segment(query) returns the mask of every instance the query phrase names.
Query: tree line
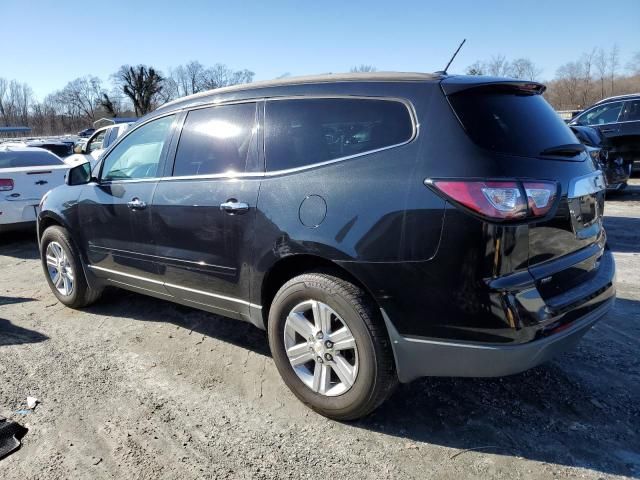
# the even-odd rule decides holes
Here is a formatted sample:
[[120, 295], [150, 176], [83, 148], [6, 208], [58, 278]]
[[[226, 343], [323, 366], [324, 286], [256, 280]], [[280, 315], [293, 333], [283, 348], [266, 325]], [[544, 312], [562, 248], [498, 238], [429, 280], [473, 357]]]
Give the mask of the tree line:
[[92, 125], [95, 120], [104, 117], [140, 117], [171, 100], [205, 90], [253, 81], [254, 73], [248, 69], [234, 70], [223, 64], [206, 67], [195, 60], [183, 65], [170, 69], [166, 75], [154, 67], [145, 65], [124, 65], [111, 75], [107, 85], [97, 76], [88, 75], [71, 80], [60, 90], [50, 93], [41, 102], [36, 99], [30, 86], [26, 83], [0, 78], [0, 126], [31, 126], [33, 135], [54, 135], [78, 131]]
[[[587, 107], [599, 100], [616, 95], [640, 92], [640, 51], [636, 52], [628, 63], [622, 66], [619, 46], [615, 45], [609, 50], [595, 47], [584, 53], [576, 60], [565, 63], [558, 68], [553, 78], [545, 82], [547, 86], [545, 97], [556, 110], [579, 110]], [[524, 80], [539, 81], [543, 70], [528, 58], [520, 58], [509, 61], [504, 55], [496, 55], [487, 60], [479, 60], [466, 67], [466, 73], [472, 75], [486, 75], [510, 77]]]
[[[252, 82], [255, 73], [247, 69], [235, 70], [222, 64], [207, 67], [196, 60], [168, 70], [167, 75], [150, 65], [124, 65], [111, 75], [107, 84], [96, 76], [88, 75], [69, 81], [61, 90], [50, 93], [41, 101], [37, 101], [28, 83], [0, 78], [0, 125], [32, 127], [32, 135], [54, 135], [78, 131], [89, 126], [100, 117], [139, 117], [176, 98], [211, 89]], [[640, 92], [640, 51], [636, 52], [626, 65], [622, 65], [620, 50], [615, 44], [611, 49], [594, 48], [577, 59], [563, 64], [547, 84], [546, 98], [557, 110], [582, 109], [603, 98], [614, 95]], [[500, 53], [487, 60], [477, 60], [466, 68], [465, 74], [502, 76], [534, 81], [540, 81], [542, 69], [528, 58], [508, 59]], [[363, 64], [351, 68], [350, 72], [376, 72], [376, 66]], [[286, 72], [279, 78], [289, 76]]]

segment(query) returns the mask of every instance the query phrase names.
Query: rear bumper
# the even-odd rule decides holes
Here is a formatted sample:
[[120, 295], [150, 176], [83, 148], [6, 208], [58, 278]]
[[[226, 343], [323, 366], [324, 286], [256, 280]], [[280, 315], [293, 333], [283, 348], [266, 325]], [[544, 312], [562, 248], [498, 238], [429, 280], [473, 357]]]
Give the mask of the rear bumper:
[[495, 377], [515, 374], [529, 369], [547, 361], [565, 351], [572, 349], [589, 329], [609, 310], [614, 300], [610, 298], [607, 302], [575, 322], [568, 328], [551, 336], [520, 345], [487, 345], [458, 343], [403, 337], [397, 332], [387, 316], [383, 313], [391, 339], [396, 362], [399, 380], [404, 383], [426, 376], [477, 377]]
[[0, 201], [0, 225], [8, 225], [24, 223], [33, 223], [37, 220], [36, 211], [39, 201], [38, 199], [21, 200], [6, 200]]

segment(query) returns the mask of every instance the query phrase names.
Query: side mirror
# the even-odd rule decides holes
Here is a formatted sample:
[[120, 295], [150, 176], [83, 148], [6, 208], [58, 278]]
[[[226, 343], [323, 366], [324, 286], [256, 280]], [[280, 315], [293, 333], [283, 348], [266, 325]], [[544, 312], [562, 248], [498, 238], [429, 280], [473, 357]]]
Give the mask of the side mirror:
[[81, 145], [76, 145], [74, 148], [74, 153], [78, 154], [82, 154], [86, 153], [86, 150], [87, 144], [79, 144]]
[[87, 162], [77, 165], [69, 170], [67, 175], [65, 179], [66, 184], [70, 186], [78, 185], [82, 185], [90, 183], [92, 179], [91, 174], [91, 164], [88, 162]]

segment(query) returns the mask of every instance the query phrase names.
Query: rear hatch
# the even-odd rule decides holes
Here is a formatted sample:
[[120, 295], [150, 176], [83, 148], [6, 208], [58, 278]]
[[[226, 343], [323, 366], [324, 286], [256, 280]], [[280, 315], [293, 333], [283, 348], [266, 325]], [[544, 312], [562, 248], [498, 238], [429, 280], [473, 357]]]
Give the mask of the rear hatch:
[[543, 181], [554, 182], [558, 188], [554, 206], [542, 216], [531, 215], [531, 207], [527, 218], [529, 251], [528, 267], [530, 272], [539, 282], [539, 288], [543, 297], [550, 298], [563, 294], [593, 276], [601, 255], [605, 239], [602, 224], [605, 182], [602, 173], [595, 168], [583, 146], [542, 96], [545, 87], [534, 82], [497, 82], [469, 84], [444, 80], [441, 85], [453, 109], [469, 138], [479, 147], [479, 154], [484, 157], [490, 155], [499, 166], [501, 177], [527, 182]]
[[59, 157], [45, 150], [37, 148], [5, 148], [0, 151], [0, 199], [8, 201], [30, 201], [36, 205], [45, 193], [55, 187], [64, 183], [64, 178], [69, 168]]

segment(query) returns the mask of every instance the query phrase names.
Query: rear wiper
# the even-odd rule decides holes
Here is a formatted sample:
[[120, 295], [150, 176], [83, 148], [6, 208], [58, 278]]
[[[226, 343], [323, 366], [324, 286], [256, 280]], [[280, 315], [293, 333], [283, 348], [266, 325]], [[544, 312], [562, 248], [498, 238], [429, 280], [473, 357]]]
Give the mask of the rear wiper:
[[587, 150], [583, 144], [565, 144], [548, 148], [539, 153], [545, 156], [549, 155], [556, 156], [567, 156], [572, 157], [577, 155]]

